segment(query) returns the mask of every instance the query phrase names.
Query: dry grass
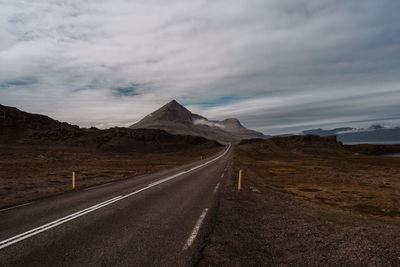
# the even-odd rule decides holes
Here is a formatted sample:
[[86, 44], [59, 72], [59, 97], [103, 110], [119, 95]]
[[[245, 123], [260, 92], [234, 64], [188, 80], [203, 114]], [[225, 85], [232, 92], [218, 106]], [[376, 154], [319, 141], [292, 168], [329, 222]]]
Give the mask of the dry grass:
[[396, 218], [400, 218], [400, 158], [377, 156], [356, 155], [353, 153], [333, 144], [326, 145], [322, 144], [317, 145], [309, 143], [277, 145], [275, 141], [269, 141], [262, 145], [255, 143], [248, 143], [237, 146], [235, 150], [234, 167], [244, 169], [247, 177], [252, 176], [251, 182], [246, 183], [247, 188], [256, 187], [261, 190], [265, 187], [289, 193], [297, 197], [323, 205], [339, 209], [352, 211], [364, 214]]
[[[400, 238], [398, 234], [400, 219], [398, 208], [400, 172], [400, 158], [392, 158], [381, 156], [356, 156], [333, 141], [315, 137], [294, 137], [292, 138], [274, 138], [270, 140], [247, 141], [235, 147], [233, 160], [225, 181], [220, 190], [220, 206], [217, 213], [213, 231], [207, 239], [207, 243], [203, 251], [199, 266], [400, 266]], [[238, 171], [243, 168], [243, 191], [237, 191]]]
[[201, 150], [164, 153], [123, 153], [99, 152], [94, 150], [66, 147], [38, 147], [4, 146], [0, 148], [0, 207], [9, 206], [45, 196], [57, 194], [71, 190], [71, 175], [75, 170], [77, 178], [76, 184], [78, 189], [121, 179], [125, 179], [195, 161], [200, 159], [199, 155], [210, 156], [218, 152], [222, 147], [209, 148]]

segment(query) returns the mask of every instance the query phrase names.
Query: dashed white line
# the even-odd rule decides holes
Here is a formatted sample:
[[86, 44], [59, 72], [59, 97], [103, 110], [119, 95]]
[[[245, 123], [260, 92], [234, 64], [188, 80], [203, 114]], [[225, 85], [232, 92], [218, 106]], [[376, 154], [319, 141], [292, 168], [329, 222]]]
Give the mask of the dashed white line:
[[[51, 222], [30, 230], [7, 239], [0, 242], [0, 250], [11, 245], [50, 229], [67, 222], [82, 216], [86, 214], [126, 198], [148, 189], [172, 179], [184, 174], [192, 171], [209, 164], [219, 159], [225, 155], [229, 150], [231, 145], [229, 145], [225, 152], [219, 156], [215, 158], [197, 166], [190, 169], [171, 176], [165, 178], [150, 184], [144, 188], [140, 189], [128, 194], [115, 197], [109, 200], [104, 201], [100, 203], [85, 209], [74, 213]], [[28, 205], [31, 203], [26, 203], [18, 206]], [[16, 208], [17, 206], [8, 208], [9, 209]], [[206, 209], [204, 215], [204, 217], [208, 209]], [[193, 241], [195, 237], [194, 237], [189, 246], [190, 246]], [[201, 225], [201, 223], [204, 218], [200, 221]], [[199, 224], [198, 228], [200, 228]]]
[[0, 211], [1, 212], [13, 209], [20, 207], [29, 205], [33, 203], [34, 202], [28, 202], [30, 203], [26, 203], [11, 207], [2, 209]]
[[225, 177], [224, 176], [224, 173], [222, 173], [221, 178]]
[[202, 223], [208, 211], [208, 208], [205, 208], [197, 221], [192, 231], [183, 248], [183, 250], [187, 250], [193, 243], [198, 233]]
[[220, 183], [217, 183], [217, 184], [214, 189], [214, 193], [216, 193], [219, 187]]

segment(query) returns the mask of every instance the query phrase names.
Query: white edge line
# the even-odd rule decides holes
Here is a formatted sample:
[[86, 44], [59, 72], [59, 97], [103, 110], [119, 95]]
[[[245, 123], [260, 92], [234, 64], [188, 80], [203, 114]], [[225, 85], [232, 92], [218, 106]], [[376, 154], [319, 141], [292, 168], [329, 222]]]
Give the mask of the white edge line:
[[115, 183], [113, 182], [109, 182], [107, 183], [91, 187], [84, 189], [84, 191], [85, 191], [98, 188], [109, 185]]
[[22, 204], [15, 206], [2, 209], [0, 211], [1, 212], [13, 209], [20, 207], [29, 205], [33, 203], [33, 202], [34, 201]]
[[[123, 196], [119, 196], [114, 198], [100, 203], [83, 210], [77, 212], [61, 218], [49, 223], [43, 225], [25, 232], [12, 237], [8, 239], [4, 240], [0, 242], [0, 249], [17, 242], [32, 236], [32, 234], [36, 234], [42, 232], [43, 229], [47, 230], [56, 226], [61, 222], [63, 222], [62, 223], [67, 221], [71, 218], [76, 218], [82, 216], [82, 215], [107, 205], [120, 199]], [[15, 242], [12, 242], [16, 240], [19, 240]]]
[[[11, 245], [18, 242], [57, 226], [64, 223], [72, 220], [103, 207], [107, 206], [113, 203], [126, 198], [133, 195], [157, 185], [177, 177], [181, 175], [192, 171], [209, 164], [217, 160], [225, 155], [229, 151], [231, 144], [227, 148], [224, 153], [217, 157], [205, 163], [199, 165], [190, 169], [168, 177], [152, 183], [145, 187], [123, 196], [118, 196], [85, 209], [66, 216], [49, 223], [43, 225], [22, 233], [12, 237], [5, 240], [0, 241], [0, 250]], [[31, 204], [32, 202], [16, 206], [7, 209], [10, 209], [25, 205]], [[208, 209], [205, 209], [205, 213], [206, 213]]]
[[183, 250], [187, 250], [193, 243], [197, 235], [203, 221], [208, 211], [208, 208], [205, 208], [197, 221], [192, 231], [183, 248]]
[[220, 183], [218, 182], [216, 186], [215, 185], [214, 193], [216, 193], [219, 187]]

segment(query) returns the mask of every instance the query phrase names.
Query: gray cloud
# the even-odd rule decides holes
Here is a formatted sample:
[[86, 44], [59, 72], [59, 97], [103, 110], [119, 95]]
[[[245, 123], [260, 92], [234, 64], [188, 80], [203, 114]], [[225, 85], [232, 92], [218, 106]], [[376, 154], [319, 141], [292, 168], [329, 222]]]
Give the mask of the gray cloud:
[[2, 0], [0, 6], [0, 102], [33, 112], [42, 113], [83, 126], [100, 126], [129, 125], [173, 98], [184, 103], [191, 109], [212, 119], [222, 119], [226, 117], [237, 117], [247, 126], [261, 130], [266, 133], [279, 133], [323, 126], [366, 125], [378, 122], [390, 124], [400, 121], [399, 107], [400, 101], [400, 25], [397, 20], [400, 3], [394, 0], [337, 1], [327, 0], [211, 1], [66, 1], [48, 0], [28, 1]]
[[116, 87], [112, 89], [114, 95], [118, 97], [130, 96], [134, 96], [139, 95], [138, 89], [139, 85], [135, 84], [133, 85], [126, 86], [120, 87]]
[[14, 87], [29, 86], [34, 84], [38, 81], [34, 78], [27, 77], [23, 78], [15, 80], [5, 80], [1, 83], [0, 84], [0, 88], [5, 88], [9, 89]]

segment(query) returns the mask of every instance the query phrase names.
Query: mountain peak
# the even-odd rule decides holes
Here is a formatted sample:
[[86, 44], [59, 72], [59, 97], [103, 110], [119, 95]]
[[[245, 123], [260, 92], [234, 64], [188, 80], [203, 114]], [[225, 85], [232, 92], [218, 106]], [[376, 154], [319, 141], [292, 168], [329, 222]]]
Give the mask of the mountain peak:
[[173, 100], [169, 102], [165, 105], [163, 106], [175, 106], [184, 107], [174, 99]]
[[160, 108], [159, 110], [168, 110], [173, 109], [180, 110], [186, 112], [191, 112], [188, 110], [182, 105], [175, 100], [173, 100], [169, 102]]
[[138, 122], [130, 126], [130, 128], [142, 128], [161, 129], [171, 133], [202, 136], [211, 139], [231, 142], [235, 142], [245, 138], [264, 137], [262, 133], [250, 130], [241, 125], [238, 119], [232, 118], [221, 121], [211, 121], [204, 117], [193, 113], [180, 104], [176, 100], [172, 100], [157, 110], [148, 115]]
[[145, 123], [149, 121], [168, 121], [172, 122], [175, 121], [188, 122], [192, 123], [192, 116], [193, 114], [183, 106], [176, 101], [177, 100], [172, 100], [157, 110], [153, 112], [140, 121], [139, 123]]
[[176, 104], [181, 105], [174, 99], [169, 102], [171, 104]]
[[222, 124], [225, 125], [226, 127], [233, 128], [244, 128], [240, 122], [237, 118], [229, 118], [224, 120], [223, 119]]

